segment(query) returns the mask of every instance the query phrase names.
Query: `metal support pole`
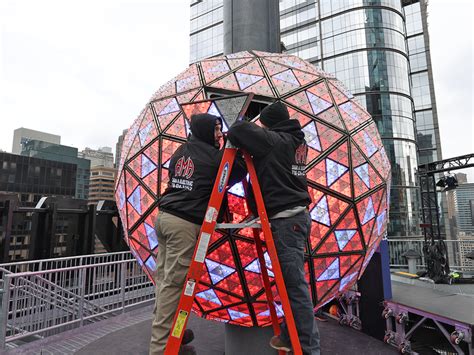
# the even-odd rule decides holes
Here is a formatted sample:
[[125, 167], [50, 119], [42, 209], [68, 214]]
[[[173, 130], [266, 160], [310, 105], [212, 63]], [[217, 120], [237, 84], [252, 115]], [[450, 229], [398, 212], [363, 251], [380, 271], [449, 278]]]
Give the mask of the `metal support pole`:
[[256, 50], [277, 53], [281, 53], [279, 18], [279, 4], [278, 0], [224, 0], [224, 5], [223, 9], [224, 15], [224, 54], [229, 54], [249, 50]]

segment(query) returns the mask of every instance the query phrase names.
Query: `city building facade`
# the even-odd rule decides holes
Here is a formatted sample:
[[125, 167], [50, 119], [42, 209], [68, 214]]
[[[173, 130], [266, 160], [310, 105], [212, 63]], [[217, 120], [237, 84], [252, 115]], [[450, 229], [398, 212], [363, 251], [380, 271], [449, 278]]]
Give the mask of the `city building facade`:
[[454, 204], [456, 221], [456, 225], [457, 235], [461, 232], [468, 234], [474, 234], [474, 183], [465, 183], [459, 185], [453, 192]]
[[115, 181], [117, 171], [114, 167], [96, 166], [91, 168], [91, 174], [89, 188], [89, 203], [96, 204], [102, 200], [111, 201], [115, 201], [114, 193]]
[[27, 140], [23, 142], [22, 147], [21, 155], [26, 156], [73, 164], [77, 166], [75, 181], [76, 186], [75, 193], [75, 198], [88, 200], [89, 190], [90, 168], [90, 160], [78, 157], [78, 149], [76, 148], [47, 142], [38, 140]]
[[112, 148], [108, 147], [100, 147], [96, 150], [87, 147], [78, 154], [78, 157], [90, 160], [90, 168], [101, 166], [108, 168], [114, 168], [114, 156], [112, 152]]
[[[335, 75], [367, 109], [375, 119], [392, 165], [392, 182], [389, 236], [412, 236], [420, 234], [419, 223], [420, 209], [415, 172], [418, 165], [418, 140], [422, 139], [420, 153], [423, 162], [441, 159], [435, 100], [429, 54], [429, 41], [427, 27], [427, 1], [377, 0], [368, 2], [361, 0], [340, 1], [320, 0], [280, 0], [280, 20], [281, 40], [285, 51], [300, 57]], [[190, 63], [223, 54], [223, 0], [204, 0], [191, 2]], [[420, 129], [416, 131], [415, 118], [420, 120]]]
[[22, 149], [22, 144], [27, 140], [33, 139], [51, 143], [56, 144], [60, 144], [61, 138], [60, 136], [44, 132], [34, 130], [22, 127], [14, 130], [13, 142], [12, 147], [12, 154], [20, 154]]
[[77, 165], [71, 163], [6, 153], [0, 153], [0, 193], [13, 193], [18, 194], [21, 202], [37, 203], [42, 196], [57, 196], [74, 197], [76, 194], [76, 183]]
[[[77, 166], [73, 164], [6, 153], [0, 153], [0, 262], [32, 259], [35, 254], [38, 245], [34, 243], [36, 239], [32, 229], [38, 221], [30, 211], [18, 212], [19, 208], [33, 208], [44, 196], [56, 196], [60, 198], [72, 200], [75, 195]], [[69, 216], [63, 216], [54, 221], [54, 235], [51, 241], [57, 253], [48, 255], [61, 256], [64, 245], [64, 231], [68, 229], [71, 224]]]

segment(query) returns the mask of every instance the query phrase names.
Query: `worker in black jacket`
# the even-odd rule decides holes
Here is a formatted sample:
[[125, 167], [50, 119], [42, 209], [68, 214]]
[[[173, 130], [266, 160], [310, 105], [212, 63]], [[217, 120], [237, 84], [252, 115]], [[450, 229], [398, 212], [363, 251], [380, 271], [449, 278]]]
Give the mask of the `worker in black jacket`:
[[[244, 149], [252, 155], [264, 202], [270, 220], [272, 232], [298, 333], [302, 349], [304, 354], [319, 354], [320, 350], [318, 329], [313, 314], [313, 308], [308, 286], [305, 278], [304, 265], [304, 256], [305, 244], [311, 230], [311, 218], [307, 207], [311, 202], [307, 187], [305, 172], [307, 152], [307, 148], [299, 120], [289, 120], [289, 114], [285, 105], [279, 101], [261, 110], [260, 121], [265, 128], [260, 127], [254, 123], [243, 121], [235, 122], [229, 130], [228, 138], [236, 147]], [[281, 328], [281, 335], [272, 337], [270, 344], [275, 349], [290, 352], [291, 346], [287, 327], [284, 321]]]
[[[222, 118], [208, 114], [198, 114], [191, 117], [191, 134], [187, 142], [178, 148], [171, 158], [169, 168], [169, 180], [167, 188], [159, 202], [159, 212], [155, 226], [158, 242], [157, 268], [156, 275], [156, 297], [150, 349], [150, 355], [163, 354], [178, 304], [181, 293], [193, 254], [197, 238], [202, 224], [219, 167], [224, 151], [219, 149], [222, 137]], [[243, 179], [246, 173], [243, 161], [240, 157], [234, 165], [229, 180], [229, 186]], [[194, 337], [191, 330], [186, 330], [184, 334], [180, 354], [195, 354], [193, 346], [187, 345]]]

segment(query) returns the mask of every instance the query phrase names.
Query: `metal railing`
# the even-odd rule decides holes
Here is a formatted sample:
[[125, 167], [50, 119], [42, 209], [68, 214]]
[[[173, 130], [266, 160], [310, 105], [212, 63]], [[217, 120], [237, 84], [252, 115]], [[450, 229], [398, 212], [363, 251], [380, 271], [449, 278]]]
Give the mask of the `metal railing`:
[[131, 307], [152, 303], [154, 296], [154, 286], [143, 271], [130, 252], [113, 253], [15, 263], [0, 264], [1, 279], [0, 340], [0, 349], [4, 349], [8, 343], [33, 336], [44, 337], [100, 320], [122, 312]]
[[[408, 269], [408, 260], [402, 255], [407, 251], [411, 249], [419, 252], [421, 256], [417, 261], [417, 268], [421, 270], [426, 268], [423, 252], [423, 247], [424, 239], [420, 238], [389, 238], [388, 240], [390, 256], [390, 264], [391, 268], [404, 269]], [[474, 272], [474, 262], [465, 258], [465, 254], [471, 251], [474, 251], [474, 240], [445, 240], [448, 253], [449, 264], [451, 269], [466, 272]]]

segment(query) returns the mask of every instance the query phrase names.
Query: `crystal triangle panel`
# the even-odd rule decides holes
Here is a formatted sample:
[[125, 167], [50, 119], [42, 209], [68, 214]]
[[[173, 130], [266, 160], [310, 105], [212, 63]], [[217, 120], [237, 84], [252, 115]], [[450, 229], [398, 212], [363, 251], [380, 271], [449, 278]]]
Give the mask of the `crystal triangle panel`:
[[370, 161], [373, 165], [378, 173], [386, 180], [390, 177], [391, 172], [391, 168], [389, 163], [387, 157], [384, 152], [384, 148], [382, 148], [374, 154], [370, 159]]
[[326, 196], [323, 196], [321, 199], [314, 207], [310, 212], [311, 217], [313, 220], [326, 226], [330, 226], [331, 222], [329, 213], [328, 202]]
[[312, 252], [314, 253], [316, 249], [323, 239], [327, 234], [329, 230], [329, 227], [319, 223], [312, 223], [310, 235], [310, 244]]
[[332, 269], [335, 273], [336, 271], [336, 266], [337, 268], [337, 275], [339, 272], [339, 261], [338, 257], [325, 257], [323, 258], [319, 257], [314, 259], [313, 260], [314, 275], [316, 280], [321, 279], [319, 280], [329, 279], [328, 277], [330, 273], [330, 272], [326, 273], [325, 277], [320, 278], [326, 271], [327, 270], [332, 266], [331, 271]]
[[309, 116], [298, 111], [288, 106], [287, 105], [288, 112], [289, 110], [290, 119], [297, 119], [300, 123], [302, 127], [306, 125], [309, 122], [313, 120], [309, 117]]
[[342, 134], [326, 125], [319, 122], [315, 122], [316, 126], [318, 133], [319, 131], [320, 143], [323, 151], [327, 149], [340, 139], [343, 135]]
[[197, 65], [193, 64], [184, 72], [177, 77], [176, 84], [176, 92], [178, 93], [197, 88], [201, 85], [198, 72]]
[[340, 250], [342, 251], [357, 232], [357, 230], [337, 230], [333, 233], [336, 239]]
[[293, 69], [293, 73], [296, 77], [301, 86], [303, 86], [317, 80], [318, 78], [318, 76], [304, 72], [299, 70]]
[[192, 115], [198, 114], [207, 113], [211, 105], [212, 101], [203, 101], [205, 102], [200, 102], [183, 104], [182, 106], [183, 112], [187, 119], [191, 120]]
[[222, 281], [223, 280], [236, 271], [235, 269], [228, 266], [206, 258], [205, 262], [212, 284], [215, 285]]
[[335, 223], [346, 210], [348, 206], [348, 203], [328, 194], [327, 197], [329, 209], [330, 218], [332, 223]]
[[347, 168], [349, 166], [348, 147], [347, 143], [345, 142], [342, 144], [334, 151], [329, 155], [329, 158], [333, 160], [333, 161], [343, 165]]
[[340, 274], [343, 275], [347, 273], [350, 268], [354, 266], [358, 267], [358, 263], [360, 263], [363, 259], [361, 255], [360, 255], [354, 254], [356, 255], [340, 256]]
[[335, 108], [333, 107], [319, 114], [317, 117], [319, 119], [326, 123], [330, 124], [342, 130], [346, 130], [345, 129], [343, 125]]
[[225, 60], [208, 60], [210, 61], [205, 61], [201, 62], [201, 66], [203, 70], [205, 80], [206, 84], [226, 74], [230, 71], [230, 67], [229, 66]]
[[324, 186], [327, 186], [326, 177], [326, 161], [322, 160], [310, 169], [307, 173], [307, 177], [308, 181]]
[[222, 302], [221, 301], [214, 290], [212, 289], [206, 289], [206, 290], [196, 293], [195, 296], [199, 301], [203, 308], [208, 309], [216, 308], [216, 306], [222, 306]]
[[329, 92], [326, 85], [324, 81], [323, 81], [319, 83], [315, 85], [314, 85], [307, 89], [307, 92], [314, 95], [318, 97], [324, 101], [327, 102], [328, 107], [332, 106], [333, 102]]
[[151, 101], [158, 100], [175, 94], [176, 92], [175, 82], [174, 78], [163, 85], [156, 91], [152, 97]]
[[238, 73], [250, 75], [261, 76], [262, 76], [263, 78], [264, 74], [258, 62], [259, 61], [253, 61], [249, 63], [242, 68], [241, 68], [236, 72]]
[[167, 139], [162, 139], [161, 146], [161, 163], [162, 165], [166, 165], [171, 158], [171, 157], [174, 153], [182, 144], [182, 143]]
[[320, 152], [322, 151], [321, 144], [319, 138], [319, 137], [315, 124], [315, 122], [311, 122], [302, 129], [305, 135], [305, 139], [308, 146]]
[[249, 74], [236, 72], [238, 73], [235, 73], [240, 90], [244, 90], [250, 86], [258, 82], [263, 79], [263, 76]]
[[293, 73], [290, 69], [286, 70], [286, 71], [273, 75], [272, 78], [273, 83], [277, 90], [280, 95], [283, 95], [300, 87], [300, 85], [298, 81]]
[[319, 299], [324, 297], [336, 284], [338, 280], [339, 279], [332, 279], [334, 280], [316, 281], [316, 291], [318, 298]]
[[143, 265], [146, 260], [150, 257], [150, 253], [148, 249], [144, 248], [136, 239], [131, 236], [129, 239], [130, 244], [134, 247], [133, 248], [136, 258], [140, 265]]
[[177, 95], [176, 98], [178, 103], [181, 104], [189, 102], [198, 94], [199, 90], [200, 89], [196, 89], [180, 95]]
[[278, 64], [267, 59], [263, 59], [264, 66], [270, 76], [283, 72], [289, 69], [288, 67]]
[[327, 158], [326, 159], [326, 169], [327, 185], [330, 187], [342, 176], [348, 171], [348, 167], [345, 166], [331, 159]]
[[274, 97], [274, 95], [267, 80], [265, 78], [250, 86], [243, 91], [247, 92], [251, 92], [256, 94], [270, 97]]
[[117, 202], [118, 211], [119, 211], [121, 219], [124, 225], [124, 228], [127, 228], [126, 223], [127, 219], [126, 218], [126, 204], [125, 185], [124, 180], [125, 172], [123, 172], [118, 180], [117, 189], [116, 187], [115, 195], [115, 199]]
[[310, 73], [316, 75], [320, 76], [318, 75], [322, 72], [319, 70], [314, 66], [306, 62], [295, 56], [281, 56], [277, 57], [273, 57], [268, 59], [279, 64], [287, 66], [291, 68], [296, 69]]
[[335, 260], [317, 277], [317, 281], [324, 281], [337, 279], [340, 277], [339, 270], [339, 258], [335, 258]]
[[366, 224], [369, 221], [375, 217], [375, 211], [373, 201], [371, 196], [369, 196], [357, 203], [357, 207], [359, 215], [359, 221], [360, 219], [362, 225]]
[[242, 111], [247, 100], [248, 96], [244, 95], [245, 96], [230, 97], [225, 99], [217, 100], [216, 99], [215, 103], [223, 117], [229, 128], [239, 117]]
[[130, 159], [134, 157], [140, 150], [141, 149], [140, 138], [138, 135], [136, 135], [132, 145], [128, 153], [127, 159]]
[[184, 115], [180, 115], [173, 123], [173, 124], [169, 126], [165, 133], [166, 134], [177, 138], [186, 139], [189, 133], [188, 131], [189, 127], [189, 126], [186, 122]]
[[331, 103], [319, 97], [308, 91], [306, 91], [306, 93], [314, 115], [317, 115], [323, 111], [331, 107]]
[[232, 70], [244, 65], [248, 63], [254, 59], [252, 58], [237, 58], [233, 59], [228, 59], [227, 61]]
[[339, 105], [339, 110], [346, 126], [349, 131], [357, 127], [361, 124], [370, 119], [370, 115], [354, 101], [350, 101], [343, 104]]
[[304, 110], [312, 116], [313, 112], [307, 96], [304, 91], [299, 93], [298, 93], [287, 98], [284, 100], [291, 104], [303, 110]]
[[223, 89], [236, 91], [240, 91], [240, 88], [238, 83], [234, 74], [230, 74], [218, 80], [209, 85], [212, 87], [219, 88]]
[[357, 280], [357, 274], [358, 276], [357, 270], [349, 273], [341, 279], [339, 289], [340, 292], [348, 291]]
[[338, 83], [334, 81], [330, 80], [329, 82], [328, 80], [329, 87], [332, 93], [334, 99], [337, 105], [339, 105], [343, 103], [348, 101], [348, 100], [353, 98], [353, 95], [344, 88], [343, 87], [342, 83]]
[[320, 245], [318, 249], [317, 247], [316, 255], [323, 254], [337, 254], [339, 251], [337, 241], [331, 233], [330, 235], [328, 235], [324, 242], [320, 243]]

